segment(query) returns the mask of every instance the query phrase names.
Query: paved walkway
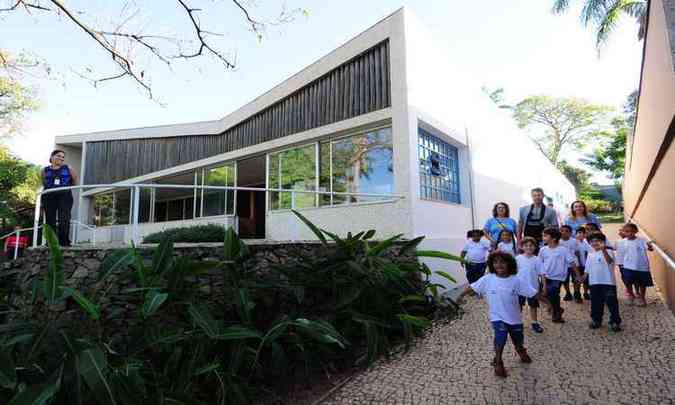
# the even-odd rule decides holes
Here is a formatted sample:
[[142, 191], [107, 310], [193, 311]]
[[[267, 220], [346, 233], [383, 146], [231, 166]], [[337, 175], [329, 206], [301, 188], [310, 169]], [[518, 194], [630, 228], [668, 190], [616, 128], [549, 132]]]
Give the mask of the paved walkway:
[[624, 331], [610, 334], [605, 326], [597, 331], [588, 329], [590, 303], [564, 302], [566, 324], [552, 324], [548, 315], [543, 318], [544, 334], [538, 335], [527, 329], [526, 346], [534, 361], [530, 365], [519, 364], [512, 346], [508, 346], [503, 356], [509, 377], [505, 379], [495, 378], [490, 362], [492, 358], [492, 332], [489, 325], [484, 300], [467, 298], [464, 316], [448, 324], [437, 326], [410, 351], [388, 362], [382, 362], [356, 377], [326, 400], [325, 404], [444, 404], [469, 403], [503, 404], [675, 404], [675, 317], [668, 311], [652, 287], [648, 293], [648, 307], [629, 306], [625, 300], [620, 302]]

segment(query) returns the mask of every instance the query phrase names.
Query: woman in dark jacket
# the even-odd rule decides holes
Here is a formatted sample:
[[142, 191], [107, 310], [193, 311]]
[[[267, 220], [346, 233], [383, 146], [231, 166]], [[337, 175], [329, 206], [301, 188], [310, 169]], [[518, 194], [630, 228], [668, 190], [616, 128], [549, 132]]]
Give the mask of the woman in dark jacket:
[[[60, 246], [70, 246], [69, 231], [71, 216], [71, 211], [73, 204], [73, 199], [71, 190], [65, 190], [47, 193], [42, 195], [42, 202], [45, 212], [45, 222], [57, 233]], [[50, 156], [50, 165], [45, 167], [42, 172], [43, 186], [45, 190], [77, 185], [77, 173], [65, 163], [65, 152], [61, 150], [54, 150]]]

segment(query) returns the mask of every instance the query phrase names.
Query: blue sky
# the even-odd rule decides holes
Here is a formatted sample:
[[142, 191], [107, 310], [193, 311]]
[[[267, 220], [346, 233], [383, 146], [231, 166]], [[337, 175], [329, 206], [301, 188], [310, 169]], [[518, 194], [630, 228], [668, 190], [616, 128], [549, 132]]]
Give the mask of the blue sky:
[[[36, 163], [44, 163], [53, 144], [53, 136], [62, 134], [217, 119], [240, 107], [402, 6], [407, 6], [437, 37], [437, 42], [455, 56], [459, 70], [472, 72], [478, 81], [490, 87], [505, 87], [507, 101], [514, 101], [531, 94], [580, 97], [619, 108], [629, 93], [638, 86], [642, 44], [635, 39], [636, 28], [630, 20], [624, 20], [599, 57], [594, 47], [593, 31], [580, 26], [576, 9], [564, 16], [551, 15], [549, 0], [487, 0], [471, 2], [415, 0], [368, 0], [315, 1], [287, 0], [287, 7], [308, 9], [308, 17], [300, 16], [292, 23], [270, 30], [262, 42], [247, 30], [237, 9], [225, 0], [220, 2], [202, 2], [209, 13], [202, 16], [204, 26], [225, 35], [214, 40], [221, 50], [236, 52], [238, 65], [235, 71], [224, 71], [218, 62], [208, 59], [187, 63], [176, 63], [172, 71], [153, 61], [149, 70], [155, 93], [165, 106], [150, 101], [130, 80], [113, 81], [95, 88], [74, 73], [90, 67], [102, 75], [114, 71], [106, 54], [95, 46], [89, 37], [62, 18], [17, 12], [5, 16], [0, 22], [0, 46], [14, 51], [29, 50], [47, 60], [57, 75], [51, 80], [29, 80], [37, 89], [43, 107], [30, 116], [21, 135], [12, 140], [10, 146], [20, 157]], [[142, 12], [132, 21], [150, 32], [185, 32], [189, 27], [184, 15], [172, 2], [135, 0]], [[75, 8], [100, 11], [108, 16], [118, 15], [121, 1], [81, 0], [67, 2]], [[265, 14], [276, 13], [280, 1], [259, 2], [253, 10]]]

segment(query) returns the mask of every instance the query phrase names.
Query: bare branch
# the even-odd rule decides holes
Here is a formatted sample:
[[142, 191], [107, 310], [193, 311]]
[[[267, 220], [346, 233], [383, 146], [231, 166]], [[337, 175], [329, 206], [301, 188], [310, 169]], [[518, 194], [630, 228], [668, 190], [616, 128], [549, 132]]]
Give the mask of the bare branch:
[[60, 0], [50, 0], [55, 5], [72, 21], [91, 37], [101, 46], [110, 53], [114, 62], [122, 69], [125, 74], [117, 76], [119, 78], [127, 75], [134, 79], [137, 83], [145, 89], [148, 94], [149, 98], [153, 99], [152, 91], [150, 87], [143, 81], [142, 77], [133, 70], [131, 62], [114, 48], [105, 37], [101, 35], [78, 19], [68, 8], [66, 8]]
[[27, 2], [24, 0], [17, 0], [15, 4], [12, 6], [8, 8], [4, 8], [0, 9], [0, 12], [6, 12], [13, 11], [19, 7], [20, 6], [24, 7], [28, 12], [30, 8], [31, 9], [35, 9], [43, 11], [51, 11], [51, 9], [45, 7], [38, 4]]
[[263, 24], [253, 19], [252, 18], [249, 13], [247, 9], [237, 0], [232, 0], [237, 7], [242, 11], [247, 21], [250, 26], [252, 31], [260, 36], [261, 35], [259, 29], [263, 27]]
[[191, 54], [180, 53], [172, 58], [179, 58], [188, 59], [197, 57], [202, 55], [205, 49], [222, 61], [225, 64], [226, 68], [235, 68], [235, 64], [231, 62], [223, 55], [211, 47], [205, 40], [203, 35], [204, 31], [202, 30], [199, 22], [195, 15], [201, 9], [191, 8], [182, 0], [178, 0], [178, 2], [186, 11], [190, 19], [195, 30], [196, 35], [200, 42], [199, 50]]

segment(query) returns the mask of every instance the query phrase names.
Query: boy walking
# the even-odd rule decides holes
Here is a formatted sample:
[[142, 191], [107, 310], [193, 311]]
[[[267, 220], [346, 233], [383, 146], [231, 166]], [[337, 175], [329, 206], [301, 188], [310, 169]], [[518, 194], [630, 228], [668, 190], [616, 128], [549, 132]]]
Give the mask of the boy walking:
[[483, 230], [475, 229], [467, 232], [468, 240], [460, 255], [463, 260], [461, 266], [465, 268], [467, 280], [470, 284], [475, 282], [485, 274], [487, 256], [491, 249], [491, 245], [489, 241], [482, 239], [483, 235]]
[[542, 262], [544, 277], [544, 283], [546, 286], [546, 296], [551, 304], [552, 310], [552, 321], [555, 323], [563, 323], [564, 319], [562, 318], [563, 310], [560, 304], [560, 288], [562, 284], [568, 276], [568, 268], [571, 268], [575, 275], [579, 276], [575, 257], [571, 254], [567, 248], [559, 245], [561, 234], [557, 228], [550, 227], [543, 230], [543, 240], [546, 245], [539, 251], [539, 257]]
[[617, 298], [616, 283], [613, 269], [614, 263], [614, 254], [606, 248], [606, 238], [604, 234], [597, 232], [588, 236], [593, 250], [588, 255], [585, 268], [587, 272], [583, 277], [588, 279], [590, 288], [591, 306], [591, 317], [592, 321], [589, 325], [591, 329], [597, 329], [601, 327], [604, 313], [605, 304], [610, 312], [609, 323], [609, 329], [615, 332], [621, 331], [621, 320], [619, 312], [619, 306]]
[[630, 283], [634, 286], [637, 294], [638, 306], [646, 306], [646, 288], [654, 285], [652, 280], [647, 252], [653, 250], [651, 243], [642, 238], [636, 236], [638, 229], [636, 225], [632, 223], [627, 223], [624, 227], [624, 233], [626, 237], [621, 245], [620, 253], [622, 256], [622, 261], [626, 277]]

